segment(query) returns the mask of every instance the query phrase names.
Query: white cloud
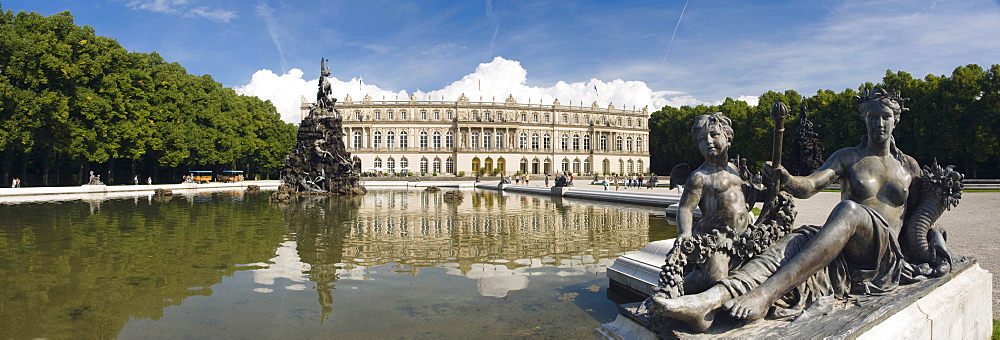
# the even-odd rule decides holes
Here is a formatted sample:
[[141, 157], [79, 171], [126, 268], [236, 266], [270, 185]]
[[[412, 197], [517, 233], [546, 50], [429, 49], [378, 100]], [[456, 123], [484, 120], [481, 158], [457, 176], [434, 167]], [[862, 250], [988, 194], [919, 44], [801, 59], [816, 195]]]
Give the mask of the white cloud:
[[165, 13], [177, 13], [181, 11], [181, 8], [187, 4], [188, 0], [134, 0], [127, 3], [127, 6], [133, 9], [149, 10], [149, 11]]
[[202, 5], [201, 7], [194, 8], [188, 11], [188, 16], [198, 16], [206, 18], [213, 21], [224, 22], [228, 23], [232, 19], [236, 18], [237, 16], [234, 12], [218, 9], [211, 9]]
[[[472, 101], [503, 101], [511, 94], [519, 103], [552, 104], [557, 98], [562, 105], [589, 106], [596, 101], [601, 108], [611, 105], [620, 109], [641, 109], [647, 106], [650, 113], [666, 105], [678, 107], [684, 105], [696, 105], [702, 102], [684, 93], [675, 91], [654, 91], [641, 81], [629, 81], [618, 79], [607, 81], [592, 79], [586, 82], [567, 83], [562, 81], [548, 87], [528, 86], [527, 72], [518, 61], [497, 57], [490, 62], [480, 64], [473, 73], [468, 74], [441, 89], [426, 92], [418, 90], [412, 93], [419, 100], [439, 100], [452, 101], [464, 94]], [[256, 72], [248, 84], [234, 88], [237, 93], [256, 96], [264, 100], [271, 100], [281, 114], [283, 121], [297, 123], [300, 119], [301, 98], [305, 96], [309, 102], [315, 101], [318, 79], [307, 80], [302, 78], [304, 73], [298, 69], [292, 69], [282, 76], [264, 68]], [[375, 100], [395, 100], [408, 98], [412, 92], [401, 90], [397, 92], [381, 89], [376, 85], [362, 82], [360, 77], [342, 81], [335, 77], [329, 79], [335, 96], [341, 101], [348, 94], [355, 100], [360, 100], [367, 94]]]

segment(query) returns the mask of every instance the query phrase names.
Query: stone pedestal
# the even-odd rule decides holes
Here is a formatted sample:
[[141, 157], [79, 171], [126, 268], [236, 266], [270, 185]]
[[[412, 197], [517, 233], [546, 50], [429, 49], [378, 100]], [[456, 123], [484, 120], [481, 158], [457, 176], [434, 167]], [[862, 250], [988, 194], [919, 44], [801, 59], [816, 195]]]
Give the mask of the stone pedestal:
[[563, 186], [554, 186], [550, 188], [552, 196], [556, 196], [560, 197], [564, 196], [566, 192], [570, 191], [573, 187]]
[[[692, 333], [683, 323], [677, 322], [672, 333], [664, 336], [686, 338], [806, 338], [824, 337], [874, 339], [988, 339], [992, 332], [992, 274], [983, 269], [971, 257], [957, 263], [955, 270], [946, 276], [899, 287], [890, 294], [871, 296], [853, 296], [849, 301], [838, 301], [831, 311], [793, 321], [763, 320], [748, 324], [740, 320], [735, 320], [720, 312], [712, 328], [704, 333]], [[646, 321], [639, 312], [641, 301], [619, 305], [621, 313], [615, 321], [603, 325], [597, 329], [597, 337], [611, 339], [654, 339], [659, 335], [645, 328]], [[635, 268], [636, 272], [649, 269], [639, 269], [637, 265], [649, 260], [636, 260], [636, 254], [645, 253], [638, 258], [650, 258], [661, 251], [632, 253], [630, 262], [616, 262], [608, 271], [609, 277], [620, 277], [621, 268]], [[632, 275], [633, 283], [628, 283], [637, 291], [656, 283], [655, 279], [641, 284], [634, 282], [640, 275]], [[612, 286], [626, 286], [622, 283], [612, 281]]]

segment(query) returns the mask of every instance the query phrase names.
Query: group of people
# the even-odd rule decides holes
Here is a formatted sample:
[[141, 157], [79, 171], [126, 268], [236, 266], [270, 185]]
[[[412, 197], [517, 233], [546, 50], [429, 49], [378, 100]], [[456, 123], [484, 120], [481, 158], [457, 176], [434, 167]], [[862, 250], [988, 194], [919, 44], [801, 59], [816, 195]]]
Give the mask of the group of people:
[[614, 185], [617, 192], [622, 185], [627, 189], [630, 187], [635, 188], [640, 188], [644, 187], [648, 189], [651, 189], [655, 187], [658, 180], [654, 172], [652, 173], [647, 181], [643, 174], [634, 174], [627, 176], [622, 175], [620, 176], [616, 175], [604, 176], [601, 182], [604, 187], [604, 190], [608, 190], [610, 185]]
[[[139, 185], [139, 179], [137, 175], [133, 178], [134, 185]], [[147, 181], [146, 179], [147, 185], [152, 185], [152, 179], [151, 177], [147, 177]]]
[[20, 188], [21, 186], [21, 182], [20, 178], [13, 178], [11, 184], [11, 188]]

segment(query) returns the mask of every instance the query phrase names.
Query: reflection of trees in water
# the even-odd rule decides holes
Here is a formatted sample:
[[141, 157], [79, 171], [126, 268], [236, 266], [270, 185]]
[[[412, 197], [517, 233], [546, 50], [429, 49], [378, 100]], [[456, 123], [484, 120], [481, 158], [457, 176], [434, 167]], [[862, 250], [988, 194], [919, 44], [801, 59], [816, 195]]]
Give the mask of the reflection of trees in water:
[[285, 232], [280, 226], [281, 215], [267, 204], [267, 197], [260, 195], [233, 204], [234, 198], [224, 194], [210, 195], [213, 204], [192, 204], [184, 200], [138, 204], [132, 199], [111, 200], [100, 203], [100, 209], [91, 213], [92, 202], [0, 205], [0, 216], [4, 217], [0, 230], [0, 328], [5, 336], [15, 338], [43, 337], [58, 338], [115, 338], [131, 318], [161, 318], [165, 307], [180, 304], [186, 297], [212, 294], [210, 287], [240, 269], [234, 265], [265, 261], [273, 256], [275, 246], [281, 242]]
[[552, 258], [557, 262], [585, 257], [596, 259], [616, 257], [619, 253], [638, 249], [648, 243], [649, 212], [613, 209], [584, 205], [568, 205], [542, 197], [517, 196], [505, 197], [496, 193], [476, 191], [469, 199], [457, 204], [442, 204], [441, 193], [406, 191], [373, 191], [361, 199], [357, 218], [344, 241], [344, 255], [338, 262], [363, 266], [373, 266], [389, 263], [406, 264], [416, 268], [457, 262], [462, 273], [466, 273], [477, 263], [504, 263], [516, 267], [525, 259]]

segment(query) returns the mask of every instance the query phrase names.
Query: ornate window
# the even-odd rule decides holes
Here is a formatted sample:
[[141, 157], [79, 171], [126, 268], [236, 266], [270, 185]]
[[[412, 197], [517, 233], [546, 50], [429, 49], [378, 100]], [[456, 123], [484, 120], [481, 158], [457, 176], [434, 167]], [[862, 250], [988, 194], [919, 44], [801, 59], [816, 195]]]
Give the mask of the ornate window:
[[504, 135], [502, 132], [498, 132], [496, 135], [496, 148], [501, 149], [504, 147]]
[[432, 143], [433, 141], [433, 147], [436, 148], [440, 148], [441, 146], [441, 136], [440, 132], [436, 131], [435, 131], [432, 138], [433, 138]]
[[622, 126], [622, 118], [617, 118], [617, 122], [616, 120], [617, 124], [615, 125], [619, 126]]
[[539, 137], [537, 133], [533, 133], [531, 138], [532, 148], [536, 150], [539, 149]]
[[387, 131], [386, 134], [386, 144], [387, 148], [391, 149], [395, 148], [395, 135], [393, 131]]
[[586, 115], [588, 116], [585, 116], [585, 124], [589, 125], [591, 124], [591, 120], [590, 115]]
[[445, 172], [448, 173], [454, 174], [455, 173], [454, 169], [455, 169], [454, 165], [454, 161], [450, 156], [446, 161], [446, 168]]
[[632, 127], [633, 125], [632, 119], [628, 119], [627, 121], [627, 125], [628, 127]]
[[564, 150], [568, 150], [569, 148], [569, 138], [567, 134], [563, 134], [561, 137], [561, 149]]
[[574, 134], [572, 140], [573, 151], [574, 150], [579, 150], [580, 148], [580, 137], [578, 134]]
[[586, 150], [590, 150], [591, 148], [591, 139], [590, 135], [584, 135], [583, 140], [583, 149]]
[[533, 114], [533, 122], [539, 122], [539, 117], [537, 113]]
[[408, 132], [404, 130], [400, 132], [399, 139], [399, 144], [400, 148], [404, 148], [404, 149], [408, 147]]
[[436, 157], [433, 162], [433, 172], [438, 173], [442, 172], [441, 171], [441, 162], [440, 158]]
[[527, 137], [526, 133], [521, 133], [519, 137], [519, 148], [522, 149], [526, 149], [527, 147]]
[[570, 171], [570, 164], [568, 159], [564, 158], [561, 163], [562, 168], [561, 166], [562, 171]]
[[579, 124], [579, 116], [578, 114], [574, 114], [573, 121], [574, 124]]
[[627, 165], [627, 172], [630, 173], [634, 173], [634, 164], [632, 160], [628, 160]]
[[601, 135], [600, 138], [600, 150], [607, 150], [607, 137], [603, 135]]
[[362, 111], [360, 110], [356, 110], [355, 113], [355, 119], [358, 121], [362, 121]]
[[446, 133], [445, 142], [445, 148], [454, 148], [454, 137], [453, 133], [450, 131]]
[[387, 159], [386, 166], [389, 172], [396, 172], [395, 163], [395, 161], [393, 157], [390, 157]]
[[446, 114], [447, 120], [451, 121], [452, 120], [454, 119], [453, 112], [454, 111], [448, 110], [447, 109]]
[[380, 121], [382, 118], [381, 113], [382, 112], [377, 110], [375, 111], [374, 112], [374, 120], [376, 121]]
[[642, 126], [642, 119], [637, 119], [636, 121], [637, 127], [641, 128]]
[[572, 164], [572, 171], [575, 173], [580, 173], [581, 171], [581, 163], [579, 159], [575, 159]]
[[544, 117], [544, 121], [545, 123], [549, 123], [550, 121], [550, 114], [546, 113]]
[[420, 172], [425, 173], [429, 172], [428, 171], [428, 161], [426, 157], [422, 157], [419, 163], [419, 168]]
[[355, 131], [353, 134], [353, 144], [354, 148], [361, 148], [363, 147], [363, 143], [362, 134], [360, 131]]
[[591, 167], [591, 163], [589, 159], [585, 159], [583, 162], [583, 172], [586, 173], [591, 173], [592, 171]]
[[382, 166], [382, 162], [381, 158], [377, 157], [376, 157], [373, 162], [373, 167], [376, 168], [381, 168]]
[[395, 119], [395, 115], [394, 111], [387, 111], [387, 119], [389, 120], [393, 120]]
[[478, 148], [479, 146], [479, 133], [475, 131], [471, 133], [470, 143], [469, 147], [472, 148]]
[[441, 118], [441, 116], [440, 111], [436, 110], [433, 113], [434, 120], [440, 120]]
[[522, 123], [523, 122], [527, 122], [527, 116], [525, 112], [521, 112], [520, 115]]
[[638, 160], [636, 163], [636, 171], [642, 173], [646, 172], [645, 171], [642, 160]]
[[626, 137], [626, 149], [630, 154], [633, 150], [633, 141], [632, 137], [628, 137], [627, 139]]
[[373, 148], [381, 148], [382, 146], [382, 133], [379, 131], [375, 131], [373, 134]]
[[636, 147], [636, 151], [639, 152], [643, 152], [643, 147], [642, 138], [637, 136], [635, 145]]
[[551, 138], [549, 134], [547, 132], [543, 137], [543, 149], [547, 150], [551, 150], [552, 148], [551, 142]]
[[564, 114], [562, 116], [562, 123], [564, 124], [568, 124], [568, 115]]
[[492, 136], [490, 132], [484, 132], [483, 135], [483, 147], [485, 148], [489, 148], [491, 145], [491, 138]]
[[407, 111], [405, 110], [401, 110], [400, 113], [400, 119], [403, 120], [407, 120]]
[[428, 146], [428, 135], [426, 131], [421, 131], [419, 139], [419, 147], [422, 148], [427, 148]]
[[615, 143], [616, 148], [615, 151], [622, 151], [623, 149], [623, 139], [621, 136], [617, 136], [616, 139], [616, 145]]
[[400, 170], [409, 170], [408, 167], [408, 160], [406, 157], [402, 157], [400, 161]]

